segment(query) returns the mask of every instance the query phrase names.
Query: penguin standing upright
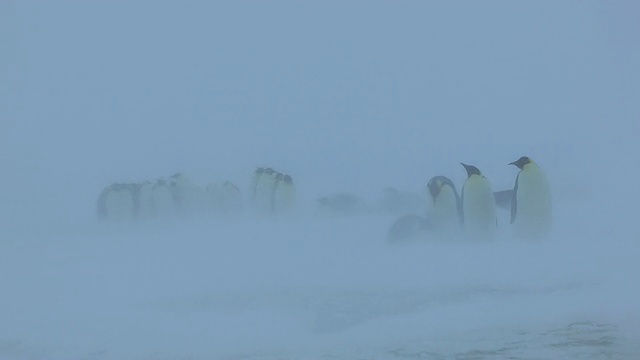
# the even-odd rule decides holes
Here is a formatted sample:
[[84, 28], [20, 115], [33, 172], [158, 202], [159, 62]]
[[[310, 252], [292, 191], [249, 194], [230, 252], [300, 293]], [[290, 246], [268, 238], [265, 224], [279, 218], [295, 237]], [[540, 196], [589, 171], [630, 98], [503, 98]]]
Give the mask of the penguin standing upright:
[[217, 190], [217, 198], [218, 208], [221, 212], [226, 214], [235, 213], [239, 212], [242, 208], [242, 200], [239, 188], [236, 185], [229, 181], [225, 181]]
[[104, 208], [107, 220], [117, 222], [127, 222], [135, 219], [135, 211], [134, 198], [130, 184], [124, 184], [118, 183], [111, 186], [104, 199]]
[[274, 178], [273, 187], [271, 191], [270, 202], [270, 212], [275, 214], [276, 210], [276, 203], [279, 202], [277, 198], [276, 199], [276, 195], [284, 178], [284, 174], [280, 173], [277, 173]]
[[204, 210], [204, 191], [197, 185], [191, 181], [188, 177], [181, 173], [177, 173], [170, 178], [175, 186], [173, 186], [173, 190], [178, 210], [182, 215], [192, 215], [200, 212]]
[[261, 213], [267, 213], [271, 212], [272, 195], [275, 184], [276, 177], [278, 172], [271, 168], [264, 168], [262, 173], [257, 179], [254, 191], [255, 193], [254, 204], [257, 210]]
[[432, 229], [441, 236], [449, 237], [457, 235], [460, 231], [461, 227], [461, 202], [454, 183], [448, 178], [444, 176], [435, 176], [429, 180], [427, 185], [428, 191], [428, 196], [430, 200], [427, 205], [427, 217], [430, 221], [432, 225]]
[[462, 193], [462, 214], [464, 230], [467, 235], [473, 238], [484, 239], [489, 239], [493, 237], [497, 231], [497, 217], [495, 200], [490, 181], [483, 175], [477, 167], [461, 163], [467, 172], [468, 176], [463, 186]]
[[272, 199], [272, 211], [276, 213], [288, 213], [295, 207], [296, 195], [296, 190], [291, 176], [287, 174], [278, 174], [277, 177], [276, 183], [274, 187]]
[[537, 164], [528, 157], [524, 156], [516, 161], [509, 163], [509, 165], [514, 165], [520, 169], [516, 179], [511, 205], [511, 222], [513, 229], [515, 235], [522, 238], [537, 239], [545, 237], [550, 233], [552, 224], [552, 202], [550, 188], [546, 176]]
[[253, 175], [249, 191], [250, 191], [250, 199], [251, 203], [255, 203], [257, 194], [258, 186], [264, 173], [265, 169], [264, 167], [258, 167], [255, 171]]

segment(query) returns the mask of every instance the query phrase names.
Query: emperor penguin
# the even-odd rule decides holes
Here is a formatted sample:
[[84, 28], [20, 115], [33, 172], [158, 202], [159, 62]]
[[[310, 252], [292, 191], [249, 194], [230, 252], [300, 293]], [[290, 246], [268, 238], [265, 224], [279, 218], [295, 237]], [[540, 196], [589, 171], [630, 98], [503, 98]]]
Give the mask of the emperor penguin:
[[257, 209], [261, 213], [267, 213], [271, 212], [271, 202], [273, 191], [275, 185], [276, 179], [278, 172], [271, 168], [264, 168], [262, 173], [257, 179], [256, 185], [254, 190], [255, 194], [255, 199], [254, 203]]
[[462, 207], [462, 216], [464, 231], [468, 236], [477, 239], [490, 239], [495, 236], [497, 229], [497, 216], [495, 200], [490, 181], [483, 175], [477, 167], [461, 163], [467, 172], [468, 176], [463, 186], [461, 199]]
[[176, 186], [173, 186], [174, 195], [179, 212], [183, 215], [191, 215], [203, 211], [204, 205], [204, 191], [197, 185], [191, 181], [188, 177], [181, 173], [177, 173], [170, 178]]
[[133, 193], [130, 184], [119, 183], [111, 185], [104, 198], [104, 203], [103, 207], [106, 220], [117, 222], [128, 222], [135, 219], [135, 209]]
[[509, 163], [509, 165], [514, 165], [520, 169], [515, 182], [511, 204], [511, 222], [513, 229], [515, 235], [522, 238], [537, 239], [544, 238], [550, 233], [552, 224], [552, 201], [550, 189], [548, 181], [545, 175], [538, 165], [527, 156], [523, 156], [516, 161]]
[[235, 213], [239, 212], [242, 208], [242, 201], [241, 194], [239, 189], [236, 185], [229, 181], [225, 181], [217, 190], [217, 200], [218, 208], [221, 212], [226, 214]]
[[450, 179], [444, 176], [435, 176], [429, 180], [427, 185], [428, 191], [427, 218], [431, 220], [433, 230], [441, 236], [450, 237], [456, 235], [460, 232], [462, 223], [461, 204], [460, 198], [455, 185]]
[[277, 174], [272, 195], [271, 208], [273, 213], [288, 213], [295, 207], [296, 195], [296, 190], [291, 176], [287, 174]]
[[253, 175], [250, 187], [250, 196], [251, 203], [256, 203], [257, 188], [260, 181], [264, 173], [265, 169], [264, 167], [258, 167], [255, 171]]

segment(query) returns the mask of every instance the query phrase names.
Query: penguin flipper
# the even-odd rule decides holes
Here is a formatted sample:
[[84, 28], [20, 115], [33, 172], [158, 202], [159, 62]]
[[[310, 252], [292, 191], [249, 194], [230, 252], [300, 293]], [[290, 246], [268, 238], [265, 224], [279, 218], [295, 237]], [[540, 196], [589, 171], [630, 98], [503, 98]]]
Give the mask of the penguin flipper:
[[496, 203], [497, 206], [504, 209], [509, 209], [511, 205], [513, 196], [514, 190], [510, 189], [506, 190], [494, 192], [494, 196]]
[[464, 216], [464, 191], [465, 189], [463, 185], [462, 191], [460, 197], [458, 212], [459, 211], [461, 225], [464, 226], [465, 221]]
[[511, 199], [511, 220], [510, 222], [512, 225], [515, 220], [517, 212], [517, 196], [518, 182], [519, 174], [518, 174], [512, 194]]

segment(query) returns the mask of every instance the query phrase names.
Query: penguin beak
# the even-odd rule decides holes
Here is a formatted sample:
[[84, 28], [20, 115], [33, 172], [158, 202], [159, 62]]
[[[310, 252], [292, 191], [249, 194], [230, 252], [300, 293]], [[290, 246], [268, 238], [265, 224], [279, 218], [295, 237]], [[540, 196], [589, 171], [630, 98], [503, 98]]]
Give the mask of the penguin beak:
[[518, 166], [516, 165], [517, 161], [516, 161], [512, 162], [511, 162], [507, 165], [515, 165]]

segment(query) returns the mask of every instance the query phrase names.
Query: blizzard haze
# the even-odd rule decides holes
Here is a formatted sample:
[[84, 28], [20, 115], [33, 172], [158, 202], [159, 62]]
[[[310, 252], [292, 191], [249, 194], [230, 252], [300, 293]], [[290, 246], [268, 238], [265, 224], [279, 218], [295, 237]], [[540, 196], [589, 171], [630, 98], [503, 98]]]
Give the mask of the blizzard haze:
[[[640, 5], [635, 1], [599, 2], [423, 2], [351, 1], [302, 2], [109, 1], [0, 1], [0, 185], [0, 359], [289, 359], [598, 358], [633, 359], [640, 356], [640, 286], [637, 281], [640, 232], [636, 226], [640, 109]], [[522, 242], [503, 234], [494, 243], [423, 242], [397, 247], [384, 238], [396, 216], [381, 213], [349, 216], [318, 215], [316, 198], [347, 191], [375, 203], [387, 186], [422, 194], [431, 176], [448, 175], [460, 190], [467, 175], [459, 162], [475, 165], [489, 178], [495, 191], [513, 188], [517, 168], [506, 165], [524, 155], [532, 157], [547, 174], [553, 191], [554, 223], [552, 236], [545, 242]], [[96, 203], [101, 190], [110, 183], [152, 180], [182, 172], [201, 185], [228, 180], [238, 185], [246, 202], [252, 173], [257, 166], [272, 166], [293, 175], [298, 195], [295, 215], [265, 219], [247, 212], [235, 217], [209, 216], [130, 224], [103, 224], [96, 220]], [[499, 212], [500, 228], [508, 229], [508, 213]]]

